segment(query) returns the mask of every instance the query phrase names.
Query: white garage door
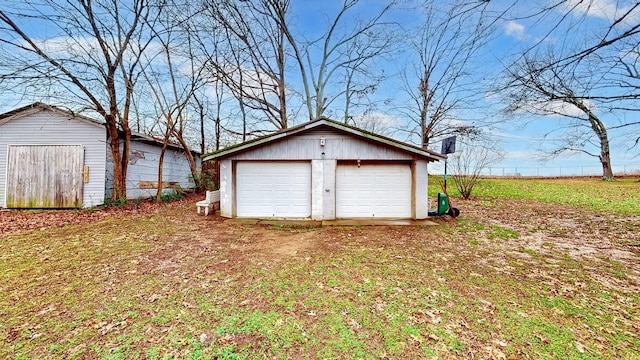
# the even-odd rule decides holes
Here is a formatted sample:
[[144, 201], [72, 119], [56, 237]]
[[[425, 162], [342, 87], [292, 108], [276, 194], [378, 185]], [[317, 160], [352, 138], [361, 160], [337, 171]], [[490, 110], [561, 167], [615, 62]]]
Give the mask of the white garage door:
[[311, 217], [311, 166], [309, 162], [261, 162], [243, 161], [236, 164], [236, 211], [238, 217], [279, 217], [302, 218]]
[[363, 164], [359, 166], [355, 165], [338, 165], [336, 171], [336, 218], [411, 218], [411, 196], [412, 192], [411, 171], [409, 164], [397, 164]]

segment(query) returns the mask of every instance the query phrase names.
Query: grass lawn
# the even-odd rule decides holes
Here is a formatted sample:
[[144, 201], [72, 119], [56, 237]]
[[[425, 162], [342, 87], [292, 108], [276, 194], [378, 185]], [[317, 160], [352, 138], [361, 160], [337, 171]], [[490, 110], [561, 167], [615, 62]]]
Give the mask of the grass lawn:
[[[266, 358], [381, 359], [640, 359], [640, 183], [637, 178], [610, 182], [595, 180], [482, 180], [472, 201], [453, 199], [462, 212], [461, 217], [437, 219], [438, 226], [297, 228], [228, 224], [222, 218], [197, 216], [192, 202], [185, 201], [147, 211], [120, 213], [68, 225], [8, 232], [0, 235], [0, 358], [17, 359], [97, 358], [102, 359], [243, 359]], [[436, 177], [431, 178], [430, 195], [438, 192]], [[12, 215], [0, 213], [0, 221], [10, 221]], [[51, 213], [33, 212], [34, 219]]]

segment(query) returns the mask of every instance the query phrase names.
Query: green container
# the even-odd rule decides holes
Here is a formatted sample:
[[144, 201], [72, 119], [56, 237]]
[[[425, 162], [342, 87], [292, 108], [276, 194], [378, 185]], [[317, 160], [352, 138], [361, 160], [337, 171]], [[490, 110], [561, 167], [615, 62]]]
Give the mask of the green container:
[[449, 204], [448, 199], [446, 194], [442, 193], [438, 193], [438, 199], [437, 214], [438, 216], [446, 214], [449, 210]]

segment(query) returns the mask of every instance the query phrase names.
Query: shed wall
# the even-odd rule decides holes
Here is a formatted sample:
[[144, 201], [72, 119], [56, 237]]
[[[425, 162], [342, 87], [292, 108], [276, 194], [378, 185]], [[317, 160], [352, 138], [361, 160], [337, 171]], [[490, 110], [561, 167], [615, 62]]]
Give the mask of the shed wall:
[[8, 145], [84, 145], [84, 165], [89, 167], [89, 181], [83, 185], [83, 207], [90, 207], [104, 203], [105, 185], [105, 143], [106, 133], [103, 125], [90, 123], [86, 121], [70, 118], [51, 111], [41, 111], [34, 114], [14, 119], [0, 125], [0, 207], [6, 207], [6, 192]]
[[220, 208], [221, 216], [227, 217], [231, 217], [235, 216], [234, 211], [234, 195], [235, 193], [233, 177], [233, 162], [229, 159], [220, 160], [219, 180], [220, 198]]
[[419, 219], [424, 219], [428, 217], [428, 168], [428, 162], [425, 160], [418, 160], [413, 164], [414, 180], [414, 184], [415, 188], [413, 193], [415, 204], [415, 213], [414, 218]]
[[[158, 178], [158, 167], [161, 150], [161, 146], [149, 144], [138, 141], [132, 141], [127, 172], [127, 198], [143, 198], [156, 196], [157, 188], [148, 188], [149, 183], [153, 183], [157, 184]], [[184, 151], [168, 148], [165, 153], [163, 164], [163, 182], [178, 182], [181, 188], [191, 188], [195, 186], [187, 158]], [[107, 168], [106, 197], [109, 198], [113, 191], [114, 168], [112, 155], [110, 150], [107, 150]], [[201, 165], [200, 156], [196, 156], [196, 165], [199, 169]], [[164, 188], [162, 192], [168, 192], [173, 190]]]
[[[278, 141], [233, 155], [233, 160], [311, 160], [336, 159], [387, 160], [411, 160], [412, 156], [405, 152], [377, 143], [365, 141], [350, 135], [329, 129], [313, 129], [304, 133], [294, 135]], [[320, 146], [320, 140], [323, 136], [325, 140], [325, 146]]]

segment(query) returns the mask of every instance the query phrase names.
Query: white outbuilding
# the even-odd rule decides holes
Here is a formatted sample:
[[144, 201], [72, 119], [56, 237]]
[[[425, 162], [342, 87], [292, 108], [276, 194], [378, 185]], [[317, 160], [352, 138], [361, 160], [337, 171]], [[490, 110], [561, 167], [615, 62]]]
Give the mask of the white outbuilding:
[[306, 219], [321, 220], [369, 218], [390, 219], [423, 219], [428, 217], [427, 170], [428, 163], [446, 159], [444, 155], [325, 118], [321, 118], [205, 155], [203, 161], [218, 160], [220, 167], [220, 214], [225, 217]]
[[[90, 207], [102, 204], [111, 196], [113, 185], [113, 163], [105, 125], [87, 117], [43, 103], [35, 103], [0, 115], [0, 208], [71, 208]], [[127, 177], [127, 198], [151, 197], [155, 195], [158, 178], [158, 164], [162, 143], [156, 139], [140, 134], [132, 134]], [[163, 184], [188, 188], [194, 186], [188, 161], [183, 148], [171, 144], [165, 154], [163, 173]], [[194, 153], [198, 166], [200, 162], [199, 154]]]

